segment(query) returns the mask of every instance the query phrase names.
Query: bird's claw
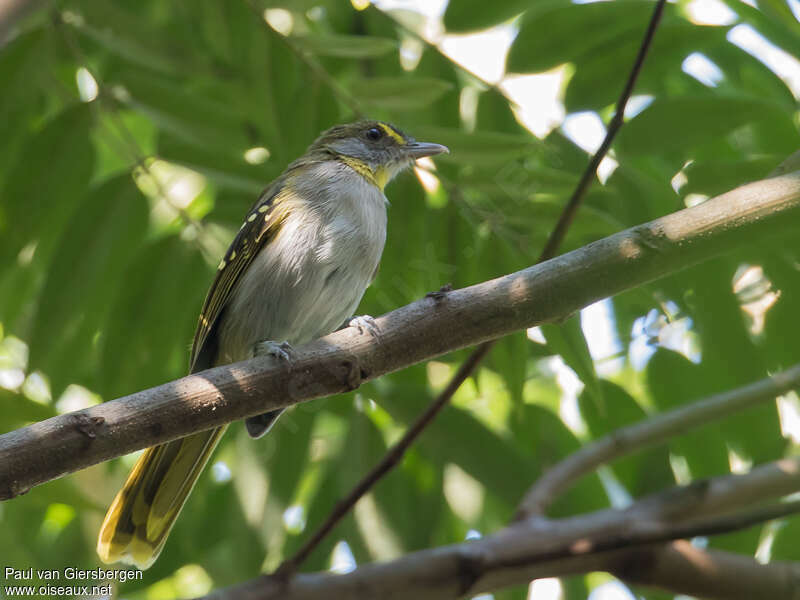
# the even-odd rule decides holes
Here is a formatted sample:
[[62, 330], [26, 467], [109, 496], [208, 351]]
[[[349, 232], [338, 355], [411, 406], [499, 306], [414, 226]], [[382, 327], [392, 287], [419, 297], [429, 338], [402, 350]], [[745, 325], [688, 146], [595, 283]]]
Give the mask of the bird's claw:
[[362, 335], [366, 330], [374, 339], [379, 339], [381, 334], [378, 326], [374, 318], [368, 315], [355, 316], [348, 322], [348, 326], [357, 328]]
[[289, 362], [294, 354], [294, 350], [290, 344], [287, 341], [277, 342], [269, 340], [264, 340], [254, 344], [253, 351], [253, 356], [269, 356], [274, 358], [279, 361], [285, 362]]
[[444, 299], [447, 294], [453, 290], [453, 287], [451, 283], [448, 283], [444, 285], [437, 291], [428, 292], [425, 297], [430, 298], [437, 302], [439, 302]]

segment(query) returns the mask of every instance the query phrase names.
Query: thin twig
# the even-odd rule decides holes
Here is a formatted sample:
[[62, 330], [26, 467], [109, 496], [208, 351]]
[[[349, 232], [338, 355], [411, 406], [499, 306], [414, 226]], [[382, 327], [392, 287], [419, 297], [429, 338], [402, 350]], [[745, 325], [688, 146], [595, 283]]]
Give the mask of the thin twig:
[[738, 411], [772, 399], [781, 394], [800, 386], [800, 364], [784, 371], [750, 384], [671, 411], [618, 430], [582, 448], [569, 456], [549, 470], [531, 487], [518, 508], [514, 520], [519, 520], [543, 513], [553, 500], [571, 486], [580, 477], [595, 470], [598, 466], [640, 449], [660, 443], [675, 435], [730, 415]]
[[615, 113], [609, 124], [606, 135], [602, 143], [590, 161], [571, 197], [565, 207], [541, 254], [540, 260], [546, 260], [553, 257], [562, 243], [567, 231], [575, 217], [579, 206], [586, 191], [595, 176], [598, 167], [608, 151], [614, 138], [624, 122], [624, 111], [634, 88], [635, 83], [641, 71], [646, 56], [661, 18], [666, 0], [660, 0], [655, 7], [649, 24], [628, 79], [616, 105]]
[[[397, 445], [390, 449], [382, 461], [359, 482], [342, 502], [338, 503], [322, 525], [295, 555], [280, 565], [276, 573], [288, 578], [297, 569], [313, 550], [358, 501], [364, 495], [397, 463], [407, 449], [441, 410], [448, 403], [463, 381], [467, 379], [495, 344], [497, 340], [490, 340], [479, 345], [461, 366], [456, 374], [427, 410], [414, 422]], [[623, 121], [624, 110], [642, 67], [645, 56], [649, 48], [662, 13], [665, 0], [659, 0], [651, 18], [648, 28], [625, 86], [617, 104], [617, 109], [604, 140], [587, 167], [537, 262], [543, 262], [554, 255], [571, 223], [601, 160], [607, 152]]]
[[398, 442], [386, 453], [382, 459], [351, 491], [348, 496], [337, 503], [324, 523], [319, 527], [311, 538], [291, 557], [283, 562], [275, 572], [278, 577], [290, 576], [330, 531], [374, 485], [400, 461], [408, 449], [422, 431], [448, 403], [461, 384], [469, 375], [477, 363], [482, 359], [491, 344], [483, 344], [464, 362], [446, 388], [408, 430]]

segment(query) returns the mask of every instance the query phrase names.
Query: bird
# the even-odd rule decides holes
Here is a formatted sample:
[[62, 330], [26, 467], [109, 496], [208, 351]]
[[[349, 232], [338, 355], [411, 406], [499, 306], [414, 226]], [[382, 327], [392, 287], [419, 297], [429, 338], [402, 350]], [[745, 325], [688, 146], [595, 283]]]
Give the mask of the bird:
[[[370, 316], [352, 317], [365, 291], [377, 273], [386, 238], [388, 200], [383, 191], [391, 179], [417, 159], [449, 152], [444, 145], [417, 141], [393, 125], [380, 120], [363, 120], [328, 128], [260, 194], [220, 262], [200, 314], [190, 353], [190, 373], [262, 355], [290, 361], [291, 349], [348, 325], [376, 334], [376, 323]], [[179, 514], [199, 476], [228, 426], [198, 433], [145, 450], [110, 505], [99, 532], [97, 546], [98, 557], [105, 563], [124, 562], [145, 570], [157, 559]], [[246, 420], [246, 429], [253, 438], [266, 434], [284, 409], [277, 409]]]

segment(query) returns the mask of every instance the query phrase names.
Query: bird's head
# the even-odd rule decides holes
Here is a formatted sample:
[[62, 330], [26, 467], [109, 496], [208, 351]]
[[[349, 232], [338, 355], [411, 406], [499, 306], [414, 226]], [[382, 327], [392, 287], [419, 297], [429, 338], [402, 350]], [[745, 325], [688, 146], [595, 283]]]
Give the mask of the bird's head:
[[353, 168], [382, 189], [398, 172], [412, 164], [416, 159], [449, 152], [448, 148], [440, 144], [417, 141], [392, 125], [381, 121], [370, 120], [335, 126], [322, 133], [309, 149], [309, 153], [314, 154], [321, 152], [333, 155]]

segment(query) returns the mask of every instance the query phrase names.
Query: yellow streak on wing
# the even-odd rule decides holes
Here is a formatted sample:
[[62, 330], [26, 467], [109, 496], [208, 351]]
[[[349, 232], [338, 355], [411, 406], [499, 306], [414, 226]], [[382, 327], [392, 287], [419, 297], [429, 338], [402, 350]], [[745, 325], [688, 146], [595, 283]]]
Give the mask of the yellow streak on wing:
[[[210, 288], [202, 309], [192, 348], [190, 363], [193, 371], [197, 368], [201, 370], [211, 365], [208, 364], [195, 365], [196, 361], [217, 319], [221, 313], [239, 277], [246, 269], [262, 244], [267, 243], [273, 234], [277, 233], [286, 214], [279, 209], [283, 198], [288, 195], [284, 186], [284, 180], [280, 179], [273, 183], [264, 193], [245, 219], [242, 227], [233, 241], [221, 263], [215, 279]], [[255, 220], [258, 214], [264, 214], [264, 220]]]

